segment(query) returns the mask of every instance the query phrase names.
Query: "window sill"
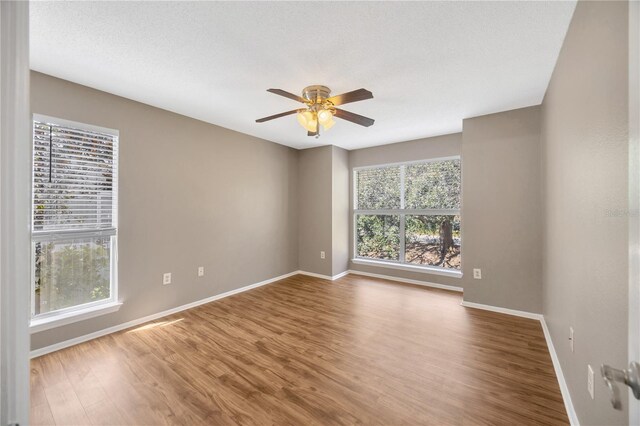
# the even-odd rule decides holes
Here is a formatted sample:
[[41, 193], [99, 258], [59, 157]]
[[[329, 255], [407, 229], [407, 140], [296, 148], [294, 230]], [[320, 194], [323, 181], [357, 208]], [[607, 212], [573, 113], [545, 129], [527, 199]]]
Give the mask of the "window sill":
[[420, 266], [373, 260], [355, 258], [350, 261], [355, 264], [365, 265], [395, 269], [403, 270], [428, 274], [437, 275], [455, 278], [462, 278], [463, 274], [461, 271], [455, 270], [448, 270], [443, 268], [424, 266]]
[[80, 321], [118, 311], [123, 304], [120, 302], [109, 302], [87, 308], [55, 315], [49, 317], [31, 320], [30, 327], [30, 333], [35, 333]]

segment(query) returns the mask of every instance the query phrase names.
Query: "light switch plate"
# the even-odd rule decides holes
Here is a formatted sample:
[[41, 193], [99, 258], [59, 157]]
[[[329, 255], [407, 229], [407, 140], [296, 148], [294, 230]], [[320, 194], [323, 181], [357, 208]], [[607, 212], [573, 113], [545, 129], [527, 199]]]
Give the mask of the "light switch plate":
[[474, 269], [473, 270], [473, 278], [476, 279], [482, 279], [481, 269], [476, 268]]
[[198, 277], [200, 277], [204, 276], [205, 273], [204, 268], [205, 267], [202, 266], [198, 267]]
[[321, 259], [325, 259], [325, 251], [321, 251], [320, 253], [320, 257]]

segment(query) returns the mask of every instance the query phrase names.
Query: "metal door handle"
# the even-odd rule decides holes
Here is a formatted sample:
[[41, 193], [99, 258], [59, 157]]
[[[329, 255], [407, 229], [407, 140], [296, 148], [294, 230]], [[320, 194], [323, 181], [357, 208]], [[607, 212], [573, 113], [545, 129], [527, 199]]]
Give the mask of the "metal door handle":
[[604, 364], [601, 367], [601, 374], [606, 385], [609, 389], [611, 394], [611, 402], [615, 410], [622, 410], [622, 404], [618, 387], [616, 382], [622, 383], [630, 387], [636, 399], [640, 399], [640, 365], [636, 362], [631, 362], [628, 369], [622, 370], [614, 368]]

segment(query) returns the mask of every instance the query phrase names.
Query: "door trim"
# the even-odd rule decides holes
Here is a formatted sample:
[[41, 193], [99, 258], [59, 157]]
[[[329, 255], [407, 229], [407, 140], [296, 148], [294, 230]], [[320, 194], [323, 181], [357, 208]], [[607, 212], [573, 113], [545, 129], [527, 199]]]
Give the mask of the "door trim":
[[[629, 362], [640, 360], [640, 76], [640, 4], [632, 1], [628, 3], [629, 11], [629, 47], [629, 75], [628, 87], [629, 93], [629, 187], [629, 289], [628, 350]], [[629, 424], [640, 424], [640, 404], [634, 397], [632, 392], [628, 392]]]
[[27, 425], [29, 421], [29, 305], [30, 201], [31, 161], [29, 83], [29, 2], [1, 1], [0, 6], [0, 421], [0, 425], [16, 424]]

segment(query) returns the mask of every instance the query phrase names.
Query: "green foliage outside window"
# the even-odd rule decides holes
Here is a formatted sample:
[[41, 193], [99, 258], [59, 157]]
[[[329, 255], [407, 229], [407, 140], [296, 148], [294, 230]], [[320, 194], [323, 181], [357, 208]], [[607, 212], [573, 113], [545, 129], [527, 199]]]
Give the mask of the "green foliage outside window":
[[405, 209], [460, 209], [461, 175], [460, 160], [448, 160], [443, 161], [406, 165], [405, 178]]
[[35, 290], [36, 298], [35, 303], [36, 315], [77, 305], [110, 298], [110, 237], [68, 242], [41, 242], [35, 243]]
[[399, 209], [401, 205], [400, 200], [400, 166], [392, 166], [388, 167], [362, 170], [357, 173], [357, 201], [358, 209], [368, 210], [381, 209]]
[[399, 236], [399, 216], [395, 215], [359, 215], [357, 218], [357, 244], [358, 256], [386, 260], [399, 260], [399, 247], [400, 243]]

